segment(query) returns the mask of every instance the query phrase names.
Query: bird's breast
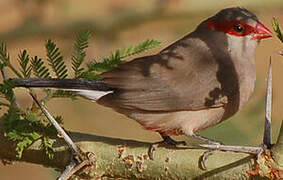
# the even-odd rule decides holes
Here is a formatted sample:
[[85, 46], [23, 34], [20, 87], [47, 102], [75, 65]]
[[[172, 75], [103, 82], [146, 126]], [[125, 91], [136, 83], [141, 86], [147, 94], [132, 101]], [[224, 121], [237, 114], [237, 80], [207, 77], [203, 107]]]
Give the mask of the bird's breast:
[[238, 65], [236, 65], [236, 70], [238, 75], [239, 87], [239, 99], [240, 97], [239, 104], [239, 108], [240, 110], [247, 101], [248, 101], [252, 94], [254, 90], [256, 78], [256, 73], [254, 61], [253, 59], [248, 59], [246, 63], [242, 63]]

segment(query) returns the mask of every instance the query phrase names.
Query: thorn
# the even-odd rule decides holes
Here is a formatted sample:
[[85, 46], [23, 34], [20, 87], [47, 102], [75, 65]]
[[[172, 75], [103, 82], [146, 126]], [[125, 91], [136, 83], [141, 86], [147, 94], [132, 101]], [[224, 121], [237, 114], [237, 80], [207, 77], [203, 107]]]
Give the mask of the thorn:
[[263, 144], [266, 145], [267, 149], [270, 149], [271, 147], [271, 125], [272, 107], [272, 61], [270, 56], [270, 60], [268, 74], [267, 84], [266, 95], [265, 120], [264, 133], [263, 140]]

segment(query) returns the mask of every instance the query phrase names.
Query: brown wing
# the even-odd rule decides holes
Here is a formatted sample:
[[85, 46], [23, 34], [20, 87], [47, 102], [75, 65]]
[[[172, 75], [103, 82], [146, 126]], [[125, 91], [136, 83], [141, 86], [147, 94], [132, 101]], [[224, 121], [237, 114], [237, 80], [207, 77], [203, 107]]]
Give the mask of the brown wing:
[[136, 109], [150, 111], [168, 111], [195, 110], [204, 109], [208, 107], [219, 107], [224, 105], [228, 99], [221, 88], [221, 84], [218, 79], [219, 67], [217, 62], [210, 53], [201, 53], [204, 49], [195, 49], [194, 52], [188, 50], [184, 47], [171, 48], [157, 55], [139, 58], [121, 65], [118, 68], [103, 74], [103, 82], [112, 88], [117, 88], [114, 93], [106, 95], [98, 101], [98, 103], [117, 109]]

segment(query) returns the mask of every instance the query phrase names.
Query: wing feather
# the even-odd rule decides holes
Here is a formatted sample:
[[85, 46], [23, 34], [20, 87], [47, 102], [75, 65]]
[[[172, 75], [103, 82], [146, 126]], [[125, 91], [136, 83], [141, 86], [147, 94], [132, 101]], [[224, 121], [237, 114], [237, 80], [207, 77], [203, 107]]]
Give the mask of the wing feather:
[[123, 64], [117, 68], [109, 72], [102, 74], [102, 81], [110, 87], [116, 89], [113, 94], [109, 94], [99, 99], [98, 103], [118, 109], [136, 109], [148, 111], [168, 111], [195, 110], [204, 109], [208, 107], [220, 107], [224, 105], [222, 100], [224, 96], [221, 90], [221, 85], [217, 79], [218, 63], [205, 47], [197, 48], [189, 48], [184, 45], [183, 46], [169, 47], [157, 55], [138, 58]]

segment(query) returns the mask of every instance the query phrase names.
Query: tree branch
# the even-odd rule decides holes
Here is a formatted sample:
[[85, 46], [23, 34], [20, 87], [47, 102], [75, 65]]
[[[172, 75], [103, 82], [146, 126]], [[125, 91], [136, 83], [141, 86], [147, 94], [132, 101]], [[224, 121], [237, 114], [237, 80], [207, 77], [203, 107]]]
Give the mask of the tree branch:
[[[149, 143], [111, 138], [73, 132], [69, 132], [70, 135], [78, 146], [85, 152], [92, 152], [96, 154], [97, 160], [96, 164], [89, 168], [82, 170], [92, 177], [121, 177], [131, 179], [154, 179], [159, 178], [184, 179], [188, 179], [192, 178], [199, 179], [206, 177], [222, 178], [239, 177], [240, 174], [243, 179], [250, 178], [246, 171], [251, 169], [253, 160], [252, 157], [242, 153], [222, 152], [218, 152], [211, 156], [207, 161], [207, 165], [208, 171], [204, 171], [198, 168], [198, 162], [200, 157], [204, 150], [194, 149], [185, 149], [175, 150], [163, 148], [157, 149], [154, 160], [150, 160], [147, 155]], [[39, 164], [57, 169], [63, 171], [70, 161], [70, 152], [64, 141], [54, 137], [55, 155], [53, 159], [49, 159], [41, 149], [37, 141], [30, 147], [23, 152], [22, 159], [17, 159], [14, 149], [14, 144], [6, 139], [3, 135], [4, 130], [3, 125], [3, 120], [0, 123], [0, 157], [5, 159], [29, 162]], [[283, 147], [277, 151], [282, 155]]]

